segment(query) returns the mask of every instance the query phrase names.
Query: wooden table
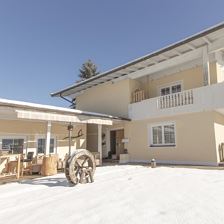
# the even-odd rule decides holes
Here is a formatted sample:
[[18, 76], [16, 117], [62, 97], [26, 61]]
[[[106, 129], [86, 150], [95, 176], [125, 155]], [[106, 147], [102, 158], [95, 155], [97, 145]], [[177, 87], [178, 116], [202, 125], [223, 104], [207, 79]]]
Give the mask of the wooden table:
[[0, 156], [0, 163], [1, 165], [1, 161], [7, 159], [7, 162], [6, 163], [8, 164], [10, 160], [11, 157], [15, 157], [17, 162], [16, 178], [18, 179], [20, 178], [21, 162], [21, 154], [6, 154], [8, 155], [4, 155]]

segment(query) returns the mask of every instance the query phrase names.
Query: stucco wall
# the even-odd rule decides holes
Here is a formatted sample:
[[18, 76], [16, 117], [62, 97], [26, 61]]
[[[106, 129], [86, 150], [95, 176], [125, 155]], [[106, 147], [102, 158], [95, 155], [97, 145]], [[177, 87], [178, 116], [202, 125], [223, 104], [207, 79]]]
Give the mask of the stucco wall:
[[[129, 142], [125, 146], [128, 150], [130, 154], [132, 161], [149, 161], [153, 158], [159, 161], [170, 163], [195, 164], [213, 165], [217, 164], [217, 158], [215, 141], [213, 112], [205, 112], [203, 113], [197, 113], [159, 119], [136, 121], [131, 122], [126, 124], [125, 129], [125, 137], [129, 138]], [[149, 147], [150, 141], [150, 135], [148, 129], [150, 125], [161, 122], [165, 122], [166, 121], [170, 121], [175, 122], [176, 126], [176, 147]]]
[[220, 162], [219, 149], [221, 143], [224, 143], [224, 117], [223, 115], [218, 113], [214, 113], [214, 130], [215, 134], [216, 148], [217, 153], [218, 157], [218, 161]]
[[88, 124], [87, 127], [87, 148], [89, 151], [96, 152], [98, 151], [98, 126], [94, 124]]
[[126, 117], [127, 117], [128, 113], [128, 105], [130, 101], [130, 91], [129, 80], [122, 80], [124, 81], [120, 81], [113, 83], [112, 82], [104, 84], [91, 88], [76, 98], [77, 100], [77, 109], [89, 111], [96, 112], [104, 113], [117, 116]]

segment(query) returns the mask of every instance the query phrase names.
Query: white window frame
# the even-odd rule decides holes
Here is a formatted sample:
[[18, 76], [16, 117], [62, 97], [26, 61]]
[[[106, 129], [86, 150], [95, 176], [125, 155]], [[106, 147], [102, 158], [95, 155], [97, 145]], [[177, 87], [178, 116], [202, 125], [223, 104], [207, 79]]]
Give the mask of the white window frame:
[[23, 139], [24, 141], [23, 154], [25, 150], [26, 152], [27, 144], [27, 136], [23, 135], [3, 135], [1, 136], [0, 137], [0, 151], [6, 151], [8, 150], [3, 150], [2, 147], [2, 143], [3, 139]]
[[[44, 153], [38, 153], [38, 139], [45, 139], [46, 142], [46, 135], [36, 135], [36, 139], [35, 137], [36, 141], [35, 139], [36, 145], [36, 154], [39, 155], [44, 155]], [[57, 144], [56, 140], [57, 140], [55, 136], [53, 135], [52, 134], [51, 139], [54, 139], [54, 152], [48, 152], [51, 154], [56, 154], [57, 152]]]
[[170, 94], [173, 94], [171, 93], [172, 87], [172, 86], [181, 85], [181, 92], [184, 91], [183, 80], [178, 80], [180, 81], [173, 82], [158, 86], [157, 93], [158, 91], [158, 96], [163, 96], [161, 94], [161, 90], [164, 88], [169, 88], [170, 90]]
[[221, 82], [224, 82], [224, 65], [221, 65]]
[[[149, 147], [176, 147], [177, 143], [176, 130], [176, 123], [172, 121], [168, 122], [157, 123], [149, 125], [148, 124], [148, 129], [149, 143]], [[174, 137], [175, 143], [173, 144], [169, 143], [165, 143], [164, 129], [165, 128], [163, 127], [168, 125], [174, 125]], [[153, 144], [153, 128], [155, 127], [159, 127], [157, 126], [162, 126], [162, 144]]]

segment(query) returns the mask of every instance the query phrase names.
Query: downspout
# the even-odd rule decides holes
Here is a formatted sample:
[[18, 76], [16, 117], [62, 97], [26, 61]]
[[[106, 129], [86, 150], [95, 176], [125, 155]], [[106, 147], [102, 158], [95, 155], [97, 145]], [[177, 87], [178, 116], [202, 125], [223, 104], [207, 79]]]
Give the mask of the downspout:
[[60, 92], [60, 98], [61, 98], [66, 101], [70, 103], [71, 103], [70, 108], [72, 106], [73, 109], [75, 109], [75, 104], [74, 103], [75, 99], [72, 101], [68, 99], [63, 96], [62, 95]]

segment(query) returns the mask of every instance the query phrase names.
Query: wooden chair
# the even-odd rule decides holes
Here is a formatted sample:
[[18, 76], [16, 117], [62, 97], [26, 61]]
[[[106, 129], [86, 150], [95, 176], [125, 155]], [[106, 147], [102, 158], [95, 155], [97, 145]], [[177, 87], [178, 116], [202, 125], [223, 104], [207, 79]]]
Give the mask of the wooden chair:
[[16, 173], [17, 169], [17, 161], [10, 161], [6, 164], [7, 168], [6, 166], [7, 173], [12, 174]]
[[27, 157], [26, 159], [21, 159], [21, 162], [31, 162], [33, 159], [34, 152], [28, 152]]
[[32, 175], [32, 162], [27, 162], [21, 161], [21, 177], [23, 177], [26, 172], [28, 175]]

